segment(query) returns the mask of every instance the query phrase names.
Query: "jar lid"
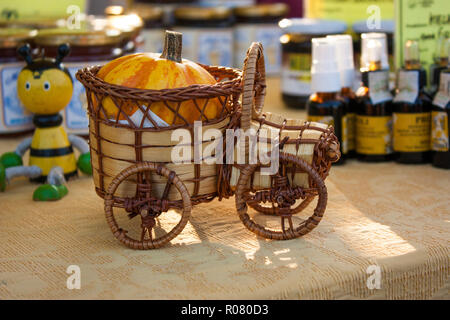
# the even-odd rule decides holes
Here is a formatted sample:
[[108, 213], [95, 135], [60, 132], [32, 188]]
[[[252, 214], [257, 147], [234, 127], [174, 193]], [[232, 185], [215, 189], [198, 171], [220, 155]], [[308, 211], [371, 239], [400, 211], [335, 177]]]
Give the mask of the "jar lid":
[[243, 17], [279, 17], [283, 16], [287, 14], [289, 9], [288, 5], [281, 3], [275, 3], [271, 4], [264, 4], [254, 5], [248, 6], [236, 7], [234, 11], [236, 16]]
[[347, 26], [344, 22], [335, 20], [309, 19], [311, 18], [293, 18], [291, 19], [284, 19], [279, 22], [279, 25], [285, 33], [292, 34], [324, 35], [331, 34], [343, 33], [347, 30]]
[[105, 14], [108, 15], [123, 15], [125, 12], [125, 10], [123, 6], [117, 5], [110, 5], [112, 6], [107, 6], [104, 11]]
[[131, 8], [131, 12], [136, 14], [140, 16], [144, 21], [157, 21], [162, 19], [164, 14], [162, 8], [151, 5], [150, 5], [143, 3], [137, 3]]
[[364, 20], [363, 21], [359, 21], [354, 23], [352, 27], [354, 32], [359, 34], [362, 33], [379, 32], [383, 33], [387, 33], [394, 34], [395, 24], [394, 20], [381, 20], [380, 23], [380, 28], [371, 29], [367, 26], [367, 22], [368, 21]]
[[36, 36], [37, 30], [33, 29], [21, 28], [0, 28], [0, 48], [15, 48], [21, 43], [31, 39]]
[[59, 28], [39, 30], [34, 42], [38, 45], [49, 46], [53, 46], [65, 43], [75, 46], [96, 46], [114, 44], [118, 44], [121, 39], [121, 31], [114, 29], [108, 29], [98, 30], [91, 28], [83, 27], [85, 28], [77, 29]]
[[0, 27], [10, 28], [29, 29], [40, 29], [51, 28], [64, 27], [66, 19], [62, 18], [57, 19], [25, 19], [10, 21], [12, 20], [0, 20]]
[[122, 36], [126, 38], [130, 37], [135, 34], [140, 32], [144, 25], [144, 23], [141, 17], [134, 13], [129, 14], [121, 15], [113, 15], [106, 17], [106, 28], [110, 28], [119, 30], [122, 34]]
[[225, 7], [212, 7], [190, 6], [184, 6], [176, 8], [174, 12], [174, 16], [179, 19], [194, 20], [218, 20], [230, 18], [232, 14], [232, 9]]

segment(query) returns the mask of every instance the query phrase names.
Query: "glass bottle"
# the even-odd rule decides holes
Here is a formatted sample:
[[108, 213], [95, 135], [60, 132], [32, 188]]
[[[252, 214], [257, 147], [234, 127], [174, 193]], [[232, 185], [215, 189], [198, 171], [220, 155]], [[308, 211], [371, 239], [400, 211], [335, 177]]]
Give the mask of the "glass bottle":
[[439, 82], [441, 70], [442, 71], [447, 68], [447, 65], [449, 61], [448, 58], [450, 47], [450, 38], [446, 38], [442, 36], [437, 40], [436, 50], [433, 57], [434, 63], [430, 67], [430, 93], [433, 97], [436, 94], [439, 87]]
[[421, 66], [419, 56], [419, 46], [417, 41], [408, 40], [405, 45], [404, 58], [404, 67], [398, 71], [396, 96], [393, 101], [393, 146], [396, 161], [402, 163], [425, 163], [431, 160], [430, 146], [431, 124], [431, 98], [425, 93], [426, 79], [426, 72]]
[[450, 169], [449, 127], [450, 125], [450, 65], [449, 68], [443, 70], [440, 75], [440, 84], [439, 89], [433, 101], [432, 112], [431, 147], [434, 152], [432, 162], [433, 166], [441, 168]]
[[[392, 96], [389, 90], [389, 69], [382, 68], [382, 57], [387, 56], [387, 52], [383, 54], [383, 45], [375, 38], [367, 41], [363, 41], [361, 61], [362, 85], [356, 93], [358, 101], [356, 128], [356, 146], [357, 158], [362, 161], [376, 162], [392, 160]], [[362, 34], [363, 40], [366, 34]]]
[[330, 39], [324, 38], [312, 38], [312, 45], [311, 87], [314, 93], [309, 98], [306, 105], [307, 107], [308, 121], [319, 122], [334, 126], [335, 134], [340, 142], [341, 152], [341, 159], [335, 164], [344, 164], [348, 148], [347, 138], [345, 129], [346, 123], [346, 112], [344, 102], [340, 96], [341, 85], [340, 84], [340, 76], [336, 54], [336, 47]]
[[338, 66], [340, 74], [341, 89], [340, 96], [344, 102], [345, 112], [345, 122], [343, 128], [347, 137], [347, 157], [352, 158], [356, 157], [356, 112], [358, 103], [357, 102], [356, 95], [352, 88], [355, 80], [354, 58], [353, 51], [353, 38], [349, 35], [332, 35], [326, 37], [334, 41], [336, 48], [336, 53], [338, 60]]

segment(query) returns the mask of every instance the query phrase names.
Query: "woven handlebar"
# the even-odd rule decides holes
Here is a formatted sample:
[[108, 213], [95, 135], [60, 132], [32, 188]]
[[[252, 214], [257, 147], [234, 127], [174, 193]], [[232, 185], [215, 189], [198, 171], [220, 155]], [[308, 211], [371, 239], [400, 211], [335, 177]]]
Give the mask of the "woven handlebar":
[[247, 51], [247, 55], [244, 64], [242, 83], [243, 83], [242, 102], [241, 128], [245, 130], [249, 129], [251, 124], [251, 120], [260, 118], [264, 104], [264, 99], [266, 92], [265, 65], [264, 61], [263, 48], [262, 44], [258, 42], [253, 42]]

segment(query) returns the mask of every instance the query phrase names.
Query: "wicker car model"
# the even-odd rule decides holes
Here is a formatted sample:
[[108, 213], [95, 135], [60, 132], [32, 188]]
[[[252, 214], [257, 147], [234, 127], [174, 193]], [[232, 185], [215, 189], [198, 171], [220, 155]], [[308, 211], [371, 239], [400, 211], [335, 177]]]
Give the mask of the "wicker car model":
[[[235, 195], [237, 210], [242, 221], [247, 228], [261, 236], [274, 239], [291, 239], [307, 233], [319, 223], [326, 207], [327, 193], [324, 182], [332, 162], [339, 158], [339, 145], [331, 127], [325, 125], [296, 120], [285, 120], [270, 114], [261, 114], [265, 92], [265, 82], [263, 49], [259, 43], [253, 43], [248, 51], [243, 71], [223, 67], [203, 66], [219, 81], [213, 85], [194, 85], [183, 88], [156, 90], [135, 89], [107, 83], [95, 76], [101, 67], [88, 67], [78, 71], [77, 78], [86, 88], [90, 126], [90, 143], [94, 182], [97, 194], [104, 199], [106, 218], [114, 236], [126, 246], [136, 249], [149, 249], [161, 247], [179, 234], [187, 224], [193, 205]], [[280, 137], [279, 170], [275, 175], [260, 178], [261, 163], [239, 165], [235, 164], [172, 163], [171, 152], [177, 143], [170, 141], [173, 130], [184, 128], [189, 130], [194, 141], [193, 124], [188, 123], [159, 126], [148, 111], [151, 103], [164, 102], [176, 114], [178, 105], [189, 100], [194, 102], [201, 114], [203, 129], [215, 128], [224, 133], [226, 129], [258, 127], [271, 127], [278, 132]], [[137, 126], [134, 122], [102, 117], [102, 100], [108, 96], [120, 111], [125, 104], [135, 104], [153, 124], [153, 127]], [[265, 214], [281, 216], [281, 230], [274, 230], [253, 221], [247, 213], [247, 205]], [[130, 218], [141, 218], [140, 229], [134, 237], [117, 223], [117, 213], [119, 209], [125, 210]], [[298, 226], [293, 225], [291, 217], [306, 207], [316, 195], [319, 199], [313, 215]], [[207, 119], [200, 110], [211, 99], [218, 99], [222, 106], [221, 116], [214, 119]], [[160, 231], [160, 220], [171, 208], [180, 213], [178, 222], [167, 231]], [[201, 141], [204, 147], [212, 141]], [[247, 154], [249, 144], [243, 144]], [[269, 146], [273, 141], [264, 140]]]

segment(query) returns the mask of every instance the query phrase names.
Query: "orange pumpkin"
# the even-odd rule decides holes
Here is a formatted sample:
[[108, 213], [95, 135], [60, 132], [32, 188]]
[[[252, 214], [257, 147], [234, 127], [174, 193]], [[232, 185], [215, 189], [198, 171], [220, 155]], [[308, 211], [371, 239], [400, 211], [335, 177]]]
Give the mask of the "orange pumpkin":
[[[163, 54], [149, 53], [138, 53], [118, 58], [104, 65], [98, 72], [98, 77], [109, 83], [134, 88], [159, 90], [163, 89], [184, 87], [195, 84], [215, 84], [216, 80], [209, 72], [199, 65], [191, 61], [181, 58], [181, 34], [169, 32], [166, 35], [166, 42]], [[189, 124], [197, 120], [213, 119], [219, 117], [222, 110], [222, 104], [215, 98], [207, 101], [203, 99], [196, 99], [197, 108], [192, 100], [182, 102], [178, 112]], [[186, 123], [179, 117], [175, 119], [175, 114], [170, 109], [177, 110], [178, 102], [156, 102], [151, 104], [150, 109], [153, 112], [169, 125]], [[117, 118], [118, 109], [110, 97], [106, 97], [103, 101], [103, 107], [109, 118]], [[126, 102], [122, 104], [122, 109], [128, 116], [132, 116], [139, 108], [134, 104]], [[171, 44], [169, 36], [175, 37], [180, 37], [174, 41], [179, 41], [179, 48], [176, 44]], [[198, 107], [201, 111], [206, 103], [203, 119]], [[118, 119], [122, 120], [126, 117], [120, 114]], [[169, 109], [166, 104], [170, 105]]]

